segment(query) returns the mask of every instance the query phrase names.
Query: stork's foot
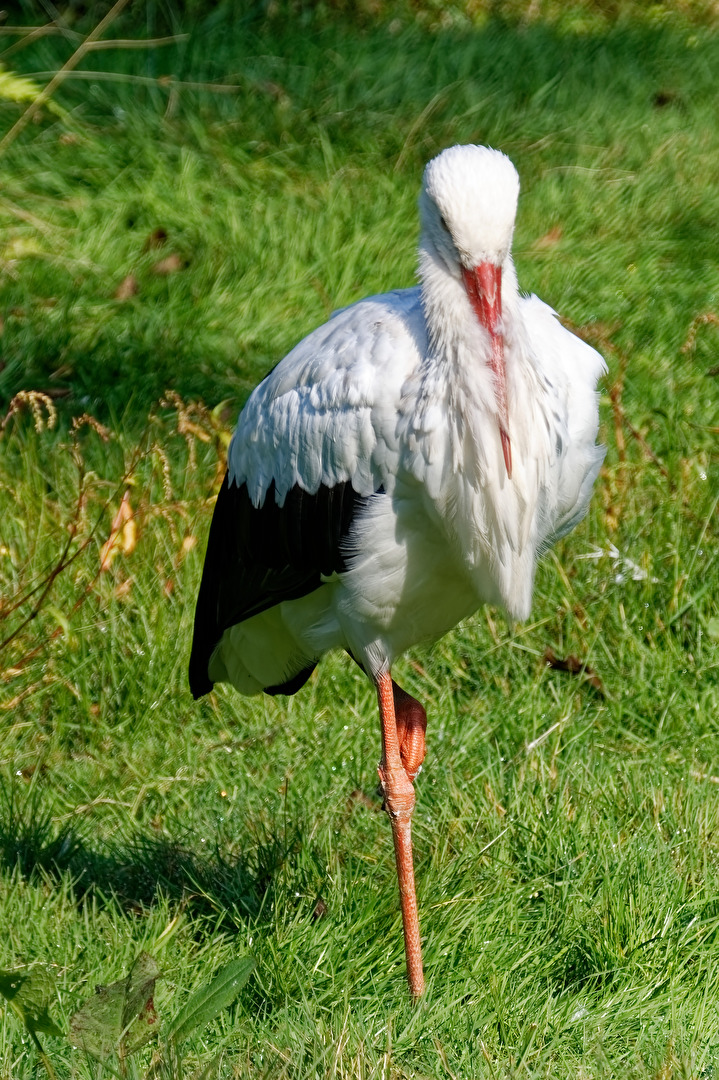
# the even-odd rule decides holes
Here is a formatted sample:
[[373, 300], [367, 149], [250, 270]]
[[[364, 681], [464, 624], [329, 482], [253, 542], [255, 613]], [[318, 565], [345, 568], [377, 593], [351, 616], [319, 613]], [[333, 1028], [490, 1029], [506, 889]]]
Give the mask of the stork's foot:
[[[426, 726], [426, 717], [423, 707], [392, 682], [388, 672], [377, 678], [377, 689], [382, 727], [383, 755], [378, 771], [384, 795], [384, 802], [392, 825], [406, 952], [408, 981], [412, 997], [417, 998], [425, 991], [413, 864], [411, 836], [411, 818], [415, 802], [415, 795], [412, 781], [424, 757], [424, 730]], [[400, 723], [402, 727], [403, 738], [400, 743]], [[398, 705], [398, 717], [394, 714]], [[406, 751], [402, 755], [402, 744]]]
[[423, 705], [392, 681], [395, 715], [401, 762], [410, 780], [414, 780], [418, 774], [426, 754], [425, 736], [427, 724], [426, 712]]
[[[399, 770], [394, 782], [389, 785], [393, 793], [393, 802], [397, 799], [410, 799], [409, 790], [401, 773], [403, 771], [410, 782], [414, 781], [420, 770], [426, 754], [425, 734], [427, 723], [426, 711], [422, 705], [392, 680], [392, 686], [396, 728], [401, 764], [404, 770]], [[380, 787], [384, 798], [383, 809], [387, 809], [389, 813], [403, 809], [403, 806], [390, 807], [387, 802], [387, 785], [382, 775], [387, 769], [384, 757], [380, 769]], [[414, 806], [414, 796], [412, 788], [411, 805]]]

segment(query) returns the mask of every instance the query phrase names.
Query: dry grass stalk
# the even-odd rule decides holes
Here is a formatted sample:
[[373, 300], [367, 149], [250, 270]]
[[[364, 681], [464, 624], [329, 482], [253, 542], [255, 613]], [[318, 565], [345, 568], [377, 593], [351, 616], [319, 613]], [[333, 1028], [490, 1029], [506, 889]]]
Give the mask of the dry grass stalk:
[[[36, 432], [41, 433], [45, 428], [49, 430], [54, 429], [57, 421], [57, 411], [49, 395], [38, 391], [29, 390], [19, 392], [12, 398], [7, 412], [0, 426], [0, 433], [4, 432], [12, 417], [18, 413], [24, 408], [28, 408], [33, 415]], [[43, 417], [43, 408], [47, 414], [47, 418]]]
[[719, 316], [711, 312], [707, 312], [699, 315], [694, 318], [690, 324], [686, 339], [680, 350], [684, 354], [694, 351], [697, 333], [700, 326], [709, 325], [719, 326]]

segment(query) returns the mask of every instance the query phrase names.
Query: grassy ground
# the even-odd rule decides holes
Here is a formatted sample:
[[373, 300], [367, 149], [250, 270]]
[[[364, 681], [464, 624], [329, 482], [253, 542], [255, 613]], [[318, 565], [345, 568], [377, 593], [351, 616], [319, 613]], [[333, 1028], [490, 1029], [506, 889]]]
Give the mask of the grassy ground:
[[[66, 83], [58, 98], [68, 118], [43, 117], [0, 155], [0, 394], [48, 391], [51, 403], [17, 402], [0, 436], [0, 641], [0, 710], [0, 969], [34, 964], [55, 979], [50, 1011], [61, 1028], [96, 985], [121, 978], [143, 948], [158, 957], [165, 975], [156, 992], [164, 1075], [243, 1077], [556, 1077], [707, 1078], [719, 1075], [719, 593], [716, 435], [719, 429], [717, 217], [716, 32], [651, 10], [647, 18], [577, 25], [530, 22], [428, 30], [406, 19], [389, 28], [299, 19], [291, 26], [221, 15], [173, 45], [143, 53], [96, 53], [82, 65], [100, 74]], [[513, 156], [523, 180], [516, 248], [520, 282], [559, 308], [610, 361], [601, 414], [609, 453], [588, 520], [541, 564], [532, 622], [509, 628], [496, 611], [481, 612], [429, 652], [418, 650], [398, 664], [397, 678], [428, 705], [429, 757], [417, 785], [416, 857], [429, 994], [419, 1009], [407, 1003], [390, 831], [376, 799], [377, 724], [372, 692], [344, 657], [329, 657], [298, 698], [244, 700], [224, 690], [194, 705], [184, 681], [192, 610], [226, 436], [249, 389], [292, 344], [336, 306], [413, 279], [417, 189], [424, 160], [451, 141], [497, 144]], [[161, 1026], [220, 965], [251, 951], [258, 967], [234, 1004], [187, 1044], [185, 1064], [173, 1063]], [[43, 1068], [14, 1014], [0, 1009], [0, 1076], [20, 1080]], [[44, 38], [14, 54], [12, 64], [41, 81], [68, 56], [61, 39]], [[42, 1037], [58, 1077], [113, 1075], [58, 1038]], [[589, 664], [592, 679], [546, 665], [545, 650]], [[169, 72], [185, 83], [232, 83], [232, 95], [155, 82]], [[144, 1074], [152, 1048], [125, 1063], [129, 1076]], [[4, 131], [18, 116], [17, 106], [1, 106]]]

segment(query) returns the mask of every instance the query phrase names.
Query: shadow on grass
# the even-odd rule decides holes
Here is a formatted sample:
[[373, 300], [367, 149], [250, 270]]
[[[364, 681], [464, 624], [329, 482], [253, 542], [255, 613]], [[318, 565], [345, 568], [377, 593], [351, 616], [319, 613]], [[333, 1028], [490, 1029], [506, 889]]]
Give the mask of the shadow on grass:
[[128, 910], [145, 910], [162, 897], [185, 904], [194, 915], [217, 918], [224, 929], [231, 930], [246, 919], [256, 919], [272, 908], [277, 889], [287, 891], [279, 882], [291, 856], [301, 848], [301, 833], [297, 827], [284, 837], [259, 837], [250, 852], [227, 859], [219, 849], [202, 857], [180, 841], [141, 833], [101, 849], [94, 847], [81, 830], [56, 825], [49, 814], [41, 810], [33, 792], [21, 801], [10, 787], [0, 786], [0, 866], [17, 871], [29, 882], [38, 877], [54, 880], [70, 876], [78, 902], [93, 895], [103, 902], [113, 901]]

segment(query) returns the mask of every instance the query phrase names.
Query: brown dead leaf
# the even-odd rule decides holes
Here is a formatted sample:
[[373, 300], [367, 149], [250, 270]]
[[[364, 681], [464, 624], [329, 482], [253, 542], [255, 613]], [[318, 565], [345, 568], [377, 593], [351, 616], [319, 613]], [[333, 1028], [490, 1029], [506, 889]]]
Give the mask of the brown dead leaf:
[[545, 663], [554, 670], [567, 672], [571, 674], [583, 676], [590, 685], [603, 695], [604, 689], [602, 681], [594, 669], [586, 665], [576, 656], [570, 655], [565, 658], [558, 658], [551, 647], [547, 647], [544, 656]]
[[187, 263], [185, 259], [177, 253], [172, 253], [152, 266], [152, 272], [163, 277], [179, 271], [186, 267]]
[[[132, 553], [135, 549], [137, 540], [137, 531], [134, 516], [130, 516], [123, 526], [121, 540], [122, 552], [127, 555]], [[129, 513], [132, 515], [131, 508]]]
[[157, 227], [149, 234], [144, 243], [143, 248], [143, 252], [162, 247], [166, 242], [168, 238], [168, 233], [163, 227]]
[[113, 520], [109, 537], [101, 550], [100, 559], [100, 571], [107, 571], [118, 551], [117, 542], [122, 530], [121, 544], [123, 549], [127, 552], [126, 543], [132, 543], [130, 551], [134, 549], [134, 533], [130, 531], [125, 535], [126, 526], [132, 521], [134, 527], [134, 515], [129, 501], [130, 493], [129, 488], [124, 494], [117, 512]]
[[117, 288], [114, 294], [114, 299], [121, 301], [126, 301], [139, 293], [139, 286], [137, 280], [133, 274], [129, 274], [123, 280]]
[[76, 145], [81, 141], [77, 134], [70, 132], [66, 132], [61, 134], [58, 141], [61, 145], [68, 146]]
[[535, 250], [546, 250], [555, 246], [561, 240], [563, 233], [561, 225], [556, 225], [545, 234], [534, 242], [533, 246]]

